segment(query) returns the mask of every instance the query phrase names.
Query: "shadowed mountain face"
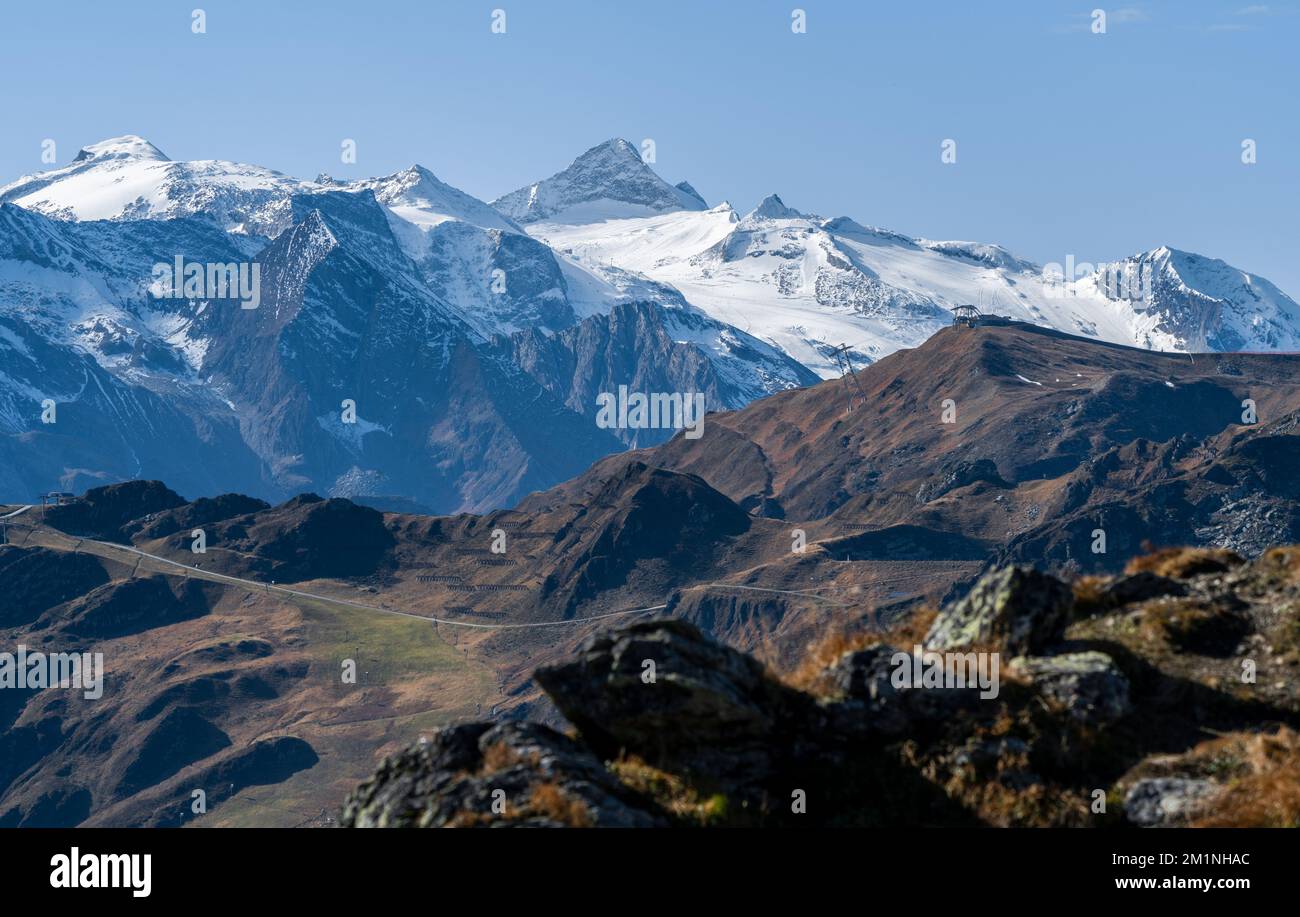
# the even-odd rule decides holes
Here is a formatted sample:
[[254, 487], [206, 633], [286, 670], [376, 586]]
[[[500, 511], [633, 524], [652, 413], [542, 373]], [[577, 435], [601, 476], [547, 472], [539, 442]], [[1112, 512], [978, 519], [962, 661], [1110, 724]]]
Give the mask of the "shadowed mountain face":
[[[595, 425], [593, 385], [655, 384], [670, 392], [708, 391], [714, 408], [739, 406], [758, 396], [811, 381], [809, 371], [774, 347], [693, 309], [673, 289], [642, 280], [618, 286], [586, 273], [493, 208], [443, 183], [423, 167], [353, 183], [305, 182], [257, 167], [217, 161], [174, 163], [141, 138], [127, 137], [88, 147], [71, 165], [0, 188], [0, 362], [0, 498], [19, 500], [47, 490], [73, 491], [136, 477], [162, 479], [188, 493], [236, 492], [276, 501], [304, 491], [409, 504], [445, 512], [494, 509], [577, 474], [628, 440]], [[639, 167], [639, 183], [678, 205], [699, 206], [693, 197], [666, 185], [620, 144], [614, 165]], [[184, 270], [174, 284], [158, 272], [183, 263], [205, 275], [193, 291]], [[646, 321], [628, 321], [610, 313], [635, 302]], [[228, 268], [236, 286], [211, 288], [213, 271]], [[549, 340], [583, 324], [608, 331]], [[580, 181], [597, 182], [609, 169], [582, 170]], [[554, 359], [572, 364], [570, 372], [556, 376]], [[546, 368], [528, 353], [553, 357]]]
[[[577, 474], [630, 438], [595, 424], [596, 395], [628, 384], [637, 390], [706, 393], [709, 408], [736, 407], [773, 390], [812, 382], [811, 373], [773, 347], [688, 308], [665, 291], [671, 306], [621, 304], [580, 324], [566, 298], [558, 300], [559, 317], [488, 322], [432, 279], [428, 271], [449, 269], [451, 255], [423, 252], [416, 263], [371, 189], [294, 194], [284, 200], [284, 227], [274, 241], [229, 237], [198, 217], [99, 224], [58, 223], [9, 205], [0, 208], [0, 259], [69, 276], [90, 277], [119, 302], [84, 304], [73, 294], [48, 295], [34, 286], [13, 293], [39, 305], [0, 317], [0, 345], [13, 388], [0, 388], [0, 492], [15, 499], [48, 489], [72, 490], [114, 479], [157, 476], [190, 493], [235, 491], [277, 500], [308, 489], [333, 496], [400, 497], [440, 511], [497, 507]], [[189, 261], [257, 265], [260, 305], [250, 310], [231, 298], [188, 302], [156, 297], [144, 287], [155, 263], [169, 263], [178, 246]], [[546, 275], [562, 289], [565, 282], [548, 248], [518, 233], [495, 231], [498, 254], [522, 247], [543, 250], [481, 265], [512, 278], [509, 296], [537, 305], [528, 285]], [[89, 309], [106, 313], [56, 335], [47, 330]], [[435, 234], [484, 232], [461, 222], [444, 222]], [[57, 405], [53, 422], [41, 422], [41, 401]], [[168, 340], [153, 340], [154, 326], [169, 329]]]
[[295, 223], [260, 255], [265, 287], [263, 307], [253, 311], [215, 310], [204, 314], [202, 334], [214, 341], [204, 363], [217, 387], [248, 408], [244, 429], [250, 446], [267, 461], [280, 488], [291, 491], [314, 487], [331, 494], [400, 494], [435, 508], [493, 506], [580, 470], [591, 460], [617, 447], [617, 441], [562, 405], [517, 368], [482, 351], [473, 331], [416, 281], [379, 205], [368, 192], [309, 195], [294, 200]]
[[[777, 379], [782, 389], [814, 384], [818, 378], [803, 366], [750, 335], [729, 328], [698, 313], [666, 309], [648, 301], [616, 305], [608, 315], [593, 316], [557, 334], [528, 331], [493, 340], [498, 352], [519, 366], [566, 407], [595, 422], [601, 393], [616, 393], [622, 385], [632, 392], [703, 394], [705, 409], [712, 411], [740, 407], [770, 391]], [[674, 436], [675, 429], [632, 427], [607, 431], [632, 447], [658, 444]], [[707, 349], [695, 344], [707, 340]]]

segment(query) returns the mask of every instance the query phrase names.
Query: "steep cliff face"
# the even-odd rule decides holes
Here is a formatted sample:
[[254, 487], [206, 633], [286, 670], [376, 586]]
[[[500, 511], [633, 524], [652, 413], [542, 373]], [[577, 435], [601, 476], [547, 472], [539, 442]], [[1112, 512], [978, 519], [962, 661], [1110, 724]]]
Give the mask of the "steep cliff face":
[[[570, 409], [594, 420], [599, 413], [600, 395], [616, 395], [622, 386], [629, 392], [690, 397], [703, 394], [706, 411], [730, 410], [743, 406], [766, 392], [784, 390], [817, 382], [813, 374], [772, 347], [689, 309], [666, 308], [650, 301], [616, 305], [608, 315], [593, 316], [559, 333], [525, 332], [493, 341], [497, 348]], [[666, 441], [678, 432], [676, 428], [614, 427], [608, 431], [632, 448]]]

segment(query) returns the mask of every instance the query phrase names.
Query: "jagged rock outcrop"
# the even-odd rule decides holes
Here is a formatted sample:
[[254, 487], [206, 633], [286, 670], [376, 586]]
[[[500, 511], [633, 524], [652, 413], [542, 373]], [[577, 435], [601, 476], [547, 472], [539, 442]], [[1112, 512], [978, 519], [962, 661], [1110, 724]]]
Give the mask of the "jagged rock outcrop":
[[499, 821], [525, 826], [653, 827], [666, 825], [666, 820], [647, 799], [639, 799], [608, 772], [600, 760], [571, 739], [541, 725], [512, 723], [495, 726], [480, 723], [440, 730], [433, 738], [385, 761], [378, 773], [349, 797], [339, 822], [343, 827], [432, 827], [489, 825]]
[[912, 677], [901, 677], [900, 662], [909, 666], [908, 676], [924, 662], [910, 649], [904, 653], [889, 644], [878, 643], [859, 650], [846, 652], [823, 673], [820, 682], [824, 692], [822, 700], [837, 729], [848, 735], [870, 735], [874, 733], [896, 736], [972, 707], [978, 695], [967, 687], [917, 687]]
[[[937, 612], [929, 637], [914, 643], [924, 621], [903, 621], [898, 632], [832, 635], [793, 671], [773, 672], [745, 653], [715, 643], [683, 620], [659, 619], [624, 625], [589, 637], [570, 659], [542, 667], [534, 677], [575, 730], [570, 739], [538, 725], [478, 723], [449, 729], [388, 761], [345, 804], [343, 825], [913, 825], [1292, 824], [1300, 821], [1294, 782], [1300, 757], [1300, 696], [1278, 673], [1300, 662], [1300, 548], [1287, 548], [1246, 563], [1225, 552], [1171, 549], [1136, 558], [1123, 576], [1070, 583], [1022, 567], [990, 571], [965, 596]], [[1240, 626], [1232, 655], [1186, 635], [1207, 630], [1221, 636], [1225, 616]], [[1094, 806], [1098, 787], [1114, 802], [1106, 811]], [[1243, 679], [1242, 655], [1263, 674]], [[492, 806], [495, 789], [505, 789], [506, 808]], [[997, 659], [1016, 648], [1023, 652], [1000, 667]]]
[[1028, 567], [1007, 567], [982, 578], [965, 598], [946, 609], [939, 615], [926, 637], [926, 646], [938, 650], [991, 641], [1012, 652], [1036, 652], [1059, 639], [1069, 621], [1074, 601], [1070, 588], [1058, 579]]
[[773, 679], [755, 659], [705, 638], [694, 626], [678, 620], [662, 620], [635, 624], [597, 636], [585, 643], [572, 661], [538, 669], [534, 677], [594, 751], [609, 759], [624, 751], [676, 772], [699, 774], [741, 785], [760, 783], [779, 771], [784, 741], [797, 732], [793, 720], [799, 713], [798, 695]]
[[[528, 799], [538, 784], [555, 783], [565, 798], [585, 801], [581, 809], [568, 808], [559, 823], [578, 826], [680, 821], [662, 811], [671, 807], [642, 799], [633, 802], [636, 816], [617, 806], [610, 813], [597, 804], [608, 795], [626, 800], [632, 784], [621, 775], [620, 767], [651, 772], [650, 784], [685, 782], [724, 808], [734, 805], [742, 822], [781, 823], [787, 818], [781, 801], [808, 786], [821, 787], [820, 805], [856, 798], [862, 789], [852, 780], [842, 787], [826, 787], [827, 774], [846, 768], [893, 727], [895, 713], [866, 717], [847, 729], [870, 692], [861, 678], [844, 677], [841, 691], [822, 700], [780, 680], [752, 657], [714, 642], [684, 620], [661, 619], [627, 625], [587, 640], [572, 660], [539, 669], [534, 676], [577, 729], [577, 742], [535, 725], [481, 723], [439, 731], [433, 739], [386, 761], [345, 803], [340, 823], [346, 826], [525, 825], [556, 822], [537, 815], [536, 806], [494, 811], [490, 791], [505, 787], [507, 799]], [[900, 704], [899, 709], [932, 717], [974, 699], [973, 687], [962, 700], [949, 691], [944, 698]], [[873, 787], [899, 778], [889, 762], [867, 764]], [[817, 820], [836, 821], [828, 807]], [[491, 752], [493, 744], [505, 746], [506, 752]]]
[[1180, 596], [1186, 594], [1186, 588], [1176, 580], [1147, 571], [1119, 577], [1106, 587], [1105, 596], [1108, 602], [1113, 605], [1123, 605], [1165, 596]]

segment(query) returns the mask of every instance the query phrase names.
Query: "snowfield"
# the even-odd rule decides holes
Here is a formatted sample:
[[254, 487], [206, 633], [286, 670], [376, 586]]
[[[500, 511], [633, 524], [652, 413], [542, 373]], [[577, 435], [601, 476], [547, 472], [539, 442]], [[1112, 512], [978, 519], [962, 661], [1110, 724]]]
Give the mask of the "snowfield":
[[[774, 194], [743, 215], [726, 202], [710, 207], [688, 182], [669, 185], [623, 140], [609, 140], [583, 153], [568, 168], [487, 204], [451, 186], [420, 165], [383, 177], [351, 182], [297, 179], [263, 167], [216, 160], [174, 162], [142, 137], [124, 136], [89, 145], [70, 164], [0, 186], [0, 204], [12, 204], [63, 223], [158, 221], [192, 217], [210, 221], [236, 251], [250, 258], [295, 223], [295, 203], [336, 192], [375, 196], [399, 249], [428, 295], [482, 338], [534, 329], [556, 332], [626, 302], [651, 301], [682, 313], [675, 332], [723, 365], [736, 348], [765, 358], [789, 357], [826, 379], [840, 375], [832, 351], [844, 343], [858, 366], [922, 341], [951, 320], [951, 310], [961, 304], [1113, 343], [1170, 351], [1300, 350], [1300, 306], [1269, 282], [1214, 259], [1162, 247], [1063, 281], [995, 244], [913, 238], [842, 216], [828, 219], [799, 211]], [[123, 365], [141, 337], [174, 354], [178, 369], [198, 374], [211, 343], [201, 338], [203, 324], [148, 300], [146, 272], [158, 243], [91, 229], [66, 245], [52, 228], [23, 227], [63, 260], [38, 264], [0, 247], [0, 281], [8, 309], [41, 313], [28, 320], [111, 368]], [[18, 328], [0, 324], [5, 350], [27, 346]], [[1116, 280], [1144, 279], [1139, 296], [1116, 290]], [[772, 377], [789, 381], [789, 373], [772, 367]]]
[[[630, 271], [678, 290], [685, 300], [713, 317], [767, 340], [828, 379], [841, 372], [828, 353], [834, 347], [847, 342], [857, 359], [874, 360], [901, 347], [913, 347], [951, 320], [950, 310], [963, 303], [978, 304], [984, 311], [1120, 344], [1170, 351], [1233, 349], [1295, 349], [1300, 341], [1300, 308], [1269, 282], [1210, 259], [1162, 248], [1067, 283], [991, 244], [916, 239], [861, 225], [848, 218], [826, 220], [765, 204], [741, 218], [727, 203], [703, 212], [688, 211], [594, 222], [536, 222], [527, 231], [591, 271]], [[1108, 295], [1106, 277], [1123, 268], [1147, 271], [1152, 280], [1153, 298], [1136, 301]]]

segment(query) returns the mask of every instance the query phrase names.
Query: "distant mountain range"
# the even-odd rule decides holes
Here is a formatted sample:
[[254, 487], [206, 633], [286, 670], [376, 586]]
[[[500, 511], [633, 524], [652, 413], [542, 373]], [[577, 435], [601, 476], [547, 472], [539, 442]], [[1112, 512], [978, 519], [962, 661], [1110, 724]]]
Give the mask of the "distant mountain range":
[[[191, 496], [236, 491], [276, 500], [304, 490], [442, 512], [502, 507], [577, 474], [608, 453], [664, 441], [672, 430], [609, 428], [596, 424], [598, 394], [618, 390], [705, 394], [708, 410], [738, 409], [758, 398], [840, 374], [833, 350], [844, 343], [857, 366], [922, 342], [949, 321], [955, 305], [976, 302], [1018, 319], [1102, 340], [1171, 351], [1300, 349], [1300, 306], [1267, 281], [1209, 258], [1163, 248], [1062, 280], [992, 244], [925, 240], [799, 212], [774, 195], [743, 216], [726, 203], [712, 206], [688, 183], [667, 183], [622, 139], [594, 146], [560, 173], [485, 204], [419, 167], [363, 181], [301, 180], [265, 168], [216, 160], [175, 162], [143, 138], [126, 136], [87, 146], [67, 165], [0, 186], [0, 497], [16, 499], [138, 477], [159, 478]], [[234, 288], [185, 287], [170, 265], [240, 269], [258, 281], [256, 308]]]

